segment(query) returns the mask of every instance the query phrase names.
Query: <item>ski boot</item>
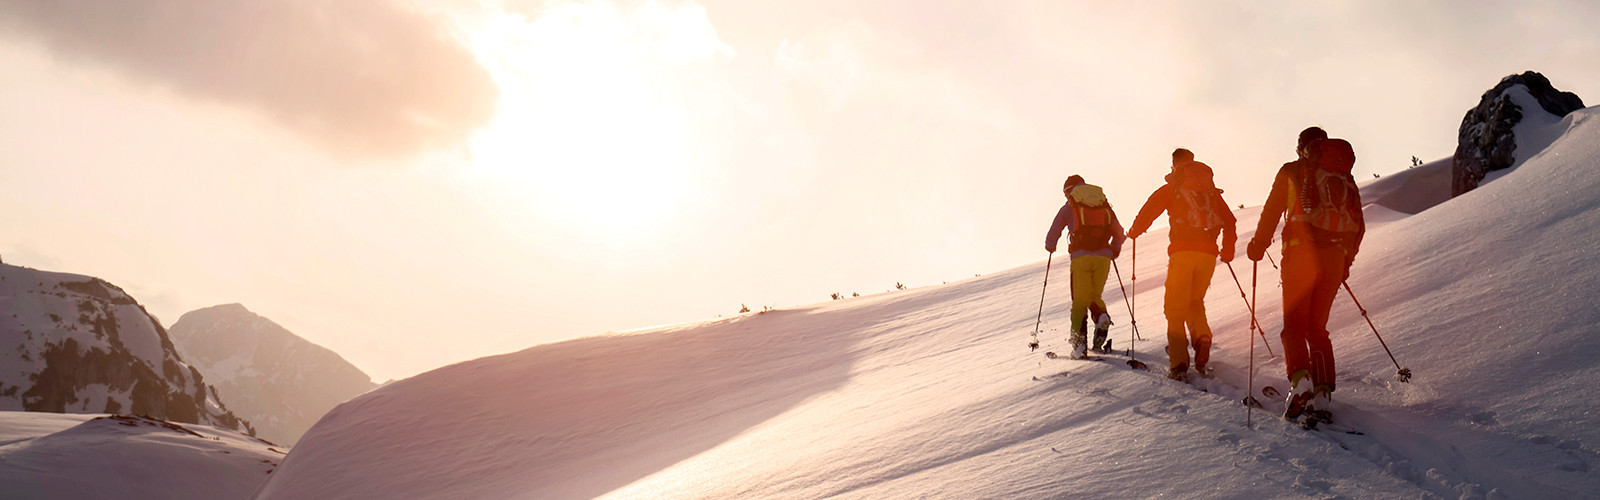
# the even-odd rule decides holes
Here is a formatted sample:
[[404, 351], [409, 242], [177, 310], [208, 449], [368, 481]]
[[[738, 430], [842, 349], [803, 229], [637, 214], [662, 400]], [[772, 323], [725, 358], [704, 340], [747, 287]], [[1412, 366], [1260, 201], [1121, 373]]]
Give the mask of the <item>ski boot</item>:
[[1082, 323], [1074, 326], [1069, 338], [1069, 343], [1071, 346], [1071, 355], [1072, 359], [1083, 359], [1087, 358], [1087, 342], [1085, 333], [1082, 328]]
[[1088, 357], [1087, 352], [1087, 345], [1081, 341], [1072, 343], [1072, 353], [1071, 355], [1073, 359], [1085, 359]]
[[1094, 339], [1093, 345], [1095, 352], [1103, 354], [1107, 353], [1111, 351], [1110, 343], [1108, 339], [1108, 332], [1110, 327], [1113, 324], [1108, 314], [1102, 313], [1097, 317], [1095, 324]]
[[1295, 372], [1295, 377], [1291, 377], [1291, 388], [1286, 399], [1284, 418], [1292, 420], [1298, 419], [1309, 407], [1315, 394], [1309, 379], [1309, 373], [1303, 370]]
[[1187, 382], [1188, 378], [1188, 363], [1180, 363], [1178, 365], [1171, 367], [1167, 375], [1167, 378], [1182, 382]]
[[1318, 423], [1333, 423], [1333, 419], [1331, 411], [1331, 397], [1332, 387], [1325, 385], [1318, 385], [1313, 391], [1313, 395], [1303, 412], [1307, 421]]

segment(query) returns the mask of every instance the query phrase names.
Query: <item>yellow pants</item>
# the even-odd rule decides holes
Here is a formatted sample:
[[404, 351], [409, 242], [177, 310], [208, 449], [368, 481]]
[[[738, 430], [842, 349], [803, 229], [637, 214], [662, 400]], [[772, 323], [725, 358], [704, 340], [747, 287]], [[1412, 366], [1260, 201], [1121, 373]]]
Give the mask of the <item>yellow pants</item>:
[[1070, 342], [1074, 344], [1087, 344], [1084, 323], [1092, 303], [1096, 310], [1105, 311], [1105, 304], [1101, 297], [1111, 268], [1111, 260], [1107, 257], [1090, 255], [1071, 258], [1072, 303], [1071, 312], [1071, 333]]
[[1169, 359], [1172, 369], [1189, 363], [1188, 351], [1191, 339], [1196, 353], [1194, 366], [1199, 369], [1209, 361], [1209, 352], [1212, 341], [1212, 333], [1207, 322], [1204, 301], [1217, 261], [1217, 256], [1197, 251], [1179, 251], [1170, 256], [1168, 274], [1165, 283], [1164, 314], [1168, 323], [1167, 331]]

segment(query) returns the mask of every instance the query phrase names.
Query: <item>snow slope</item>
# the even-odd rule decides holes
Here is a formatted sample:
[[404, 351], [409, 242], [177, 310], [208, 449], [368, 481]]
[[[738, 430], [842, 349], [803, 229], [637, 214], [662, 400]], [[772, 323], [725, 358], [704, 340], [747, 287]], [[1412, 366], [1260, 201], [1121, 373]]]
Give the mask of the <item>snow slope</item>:
[[[1340, 368], [1336, 418], [1365, 435], [1301, 430], [1259, 410], [1249, 416], [1238, 400], [1267, 383], [1284, 384], [1281, 360], [1267, 356], [1251, 333], [1240, 289], [1250, 287], [1252, 265], [1242, 259], [1215, 276], [1208, 299], [1218, 377], [1190, 386], [1110, 362], [1051, 360], [1027, 349], [1045, 275], [1042, 262], [952, 284], [705, 322], [574, 340], [449, 366], [380, 388], [337, 407], [308, 432], [256, 498], [912, 498], [1217, 497], [1244, 498], [1600, 498], [1600, 411], [1590, 388], [1600, 377], [1600, 267], [1594, 264], [1600, 237], [1600, 108], [1589, 108], [1563, 118], [1557, 139], [1502, 177], [1460, 197], [1435, 203], [1425, 168], [1405, 170], [1366, 185], [1370, 231], [1349, 281], [1400, 363], [1416, 375], [1410, 384], [1394, 381], [1396, 367], [1344, 294], [1330, 323]], [[1134, 353], [1158, 368], [1165, 365], [1161, 303], [1165, 234], [1146, 236], [1136, 271], [1128, 251], [1117, 264], [1128, 286], [1137, 273], [1137, 313], [1144, 338]], [[1046, 295], [1044, 349], [1064, 349], [1067, 313], [1066, 262], [1058, 262]], [[1281, 316], [1277, 272], [1264, 261], [1258, 267], [1260, 318], [1275, 353]], [[1112, 332], [1120, 348], [1128, 347], [1127, 307], [1114, 281], [1106, 296], [1119, 324]], [[1243, 228], [1253, 228], [1258, 206], [1238, 211]], [[1251, 339], [1257, 353], [1251, 385]]]
[[205, 425], [178, 424], [141, 417], [27, 412], [0, 412], [0, 498], [15, 500], [40, 499], [210, 499], [247, 498], [281, 460], [283, 452], [269, 444], [233, 431]]

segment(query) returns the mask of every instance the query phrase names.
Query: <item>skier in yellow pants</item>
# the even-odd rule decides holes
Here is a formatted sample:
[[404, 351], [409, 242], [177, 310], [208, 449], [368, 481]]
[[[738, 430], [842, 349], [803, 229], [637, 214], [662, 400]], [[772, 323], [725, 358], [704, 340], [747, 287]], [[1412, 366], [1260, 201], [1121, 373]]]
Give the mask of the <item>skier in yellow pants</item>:
[[1111, 267], [1111, 261], [1118, 256], [1125, 237], [1123, 229], [1101, 188], [1084, 182], [1081, 176], [1073, 175], [1064, 183], [1063, 192], [1068, 199], [1054, 219], [1046, 237], [1045, 249], [1053, 254], [1064, 229], [1070, 234], [1068, 249], [1071, 255], [1072, 309], [1070, 342], [1074, 359], [1086, 357], [1088, 348], [1085, 322], [1090, 310], [1095, 313], [1095, 334], [1094, 347], [1097, 352], [1107, 352], [1107, 330], [1111, 323], [1101, 296]]

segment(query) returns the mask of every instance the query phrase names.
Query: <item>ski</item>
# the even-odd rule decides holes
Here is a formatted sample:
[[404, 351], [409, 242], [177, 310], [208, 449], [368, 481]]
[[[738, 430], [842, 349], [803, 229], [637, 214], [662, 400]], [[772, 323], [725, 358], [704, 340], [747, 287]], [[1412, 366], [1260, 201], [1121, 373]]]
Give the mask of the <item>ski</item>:
[[[1091, 350], [1087, 357], [1082, 359], [1088, 359], [1098, 361], [1109, 361], [1109, 357], [1116, 357], [1121, 358], [1125, 356], [1114, 351], [1099, 352]], [[1149, 371], [1148, 365], [1136, 359], [1126, 358], [1126, 364], [1132, 369], [1143, 371]], [[1053, 352], [1047, 352], [1046, 356], [1052, 359], [1072, 359], [1057, 354]]]
[[1062, 356], [1052, 351], [1045, 352], [1046, 358], [1053, 359], [1084, 360], [1085, 361], [1105, 361], [1105, 358], [1097, 356], [1087, 355], [1083, 357]]
[[[1326, 410], [1320, 410], [1312, 409], [1296, 417], [1285, 417], [1280, 414], [1280, 418], [1307, 430], [1315, 430], [1328, 431], [1354, 435], [1365, 435], [1365, 432], [1345, 425], [1333, 423], [1332, 413]], [[1282, 401], [1282, 390], [1267, 384], [1260, 389], [1261, 395], [1272, 401]], [[1246, 404], [1252, 401], [1256, 403], [1255, 407], [1265, 409], [1252, 397], [1246, 397]]]

